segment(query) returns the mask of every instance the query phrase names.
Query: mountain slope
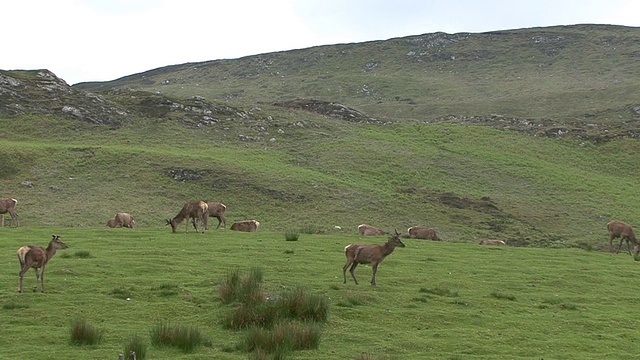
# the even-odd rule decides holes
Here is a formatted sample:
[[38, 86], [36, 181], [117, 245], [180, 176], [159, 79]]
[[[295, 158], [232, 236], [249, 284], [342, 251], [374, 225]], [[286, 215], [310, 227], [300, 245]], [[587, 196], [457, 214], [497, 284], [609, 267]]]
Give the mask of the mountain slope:
[[640, 195], [636, 179], [639, 102], [634, 95], [640, 87], [640, 78], [633, 70], [640, 59], [640, 30], [631, 28], [587, 25], [473, 34], [429, 34], [385, 41], [319, 47], [229, 60], [170, 66], [104, 83], [67, 84], [46, 71], [0, 72], [0, 180], [4, 196], [17, 197], [23, 225], [103, 226], [116, 211], [130, 211], [141, 226], [164, 226], [164, 220], [176, 214], [183, 202], [197, 198], [227, 203], [229, 221], [257, 218], [266, 231], [333, 231], [336, 224], [351, 234], [361, 222], [401, 231], [418, 224], [434, 226], [446, 241], [477, 241], [484, 238], [501, 238], [513, 245], [608, 247], [605, 225], [612, 217], [634, 223], [640, 216], [640, 208], [630, 200]]

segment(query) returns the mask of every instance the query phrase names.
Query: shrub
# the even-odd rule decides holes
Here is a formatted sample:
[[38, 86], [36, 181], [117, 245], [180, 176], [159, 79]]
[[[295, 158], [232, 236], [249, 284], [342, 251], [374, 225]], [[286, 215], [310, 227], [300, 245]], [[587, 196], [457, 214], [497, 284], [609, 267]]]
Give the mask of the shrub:
[[85, 319], [73, 319], [70, 330], [70, 342], [75, 345], [94, 345], [100, 343], [102, 340], [103, 334], [103, 330], [97, 330], [93, 327], [87, 323]]
[[197, 347], [203, 344], [203, 339], [200, 330], [196, 328], [183, 326], [172, 326], [168, 323], [158, 323], [151, 332], [151, 343], [155, 346], [170, 346], [178, 348], [184, 352], [187, 353], [193, 352]]
[[126, 343], [124, 353], [126, 358], [131, 352], [135, 352], [137, 360], [144, 360], [146, 357], [147, 349], [147, 345], [139, 335], [136, 334], [131, 337], [131, 339]]

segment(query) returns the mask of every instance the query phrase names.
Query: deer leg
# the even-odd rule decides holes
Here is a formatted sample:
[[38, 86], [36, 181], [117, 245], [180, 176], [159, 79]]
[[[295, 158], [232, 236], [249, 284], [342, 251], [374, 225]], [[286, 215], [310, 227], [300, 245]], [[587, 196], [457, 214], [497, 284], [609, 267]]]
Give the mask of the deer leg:
[[28, 267], [25, 267], [23, 266], [19, 274], [19, 283], [18, 292], [21, 293], [23, 292], [23, 281], [24, 275], [28, 269]]
[[41, 292], [43, 293], [45, 292], [44, 279], [45, 265], [43, 265], [40, 272], [41, 288]]
[[372, 263], [372, 278], [371, 283], [374, 287], [376, 284], [376, 276], [378, 265], [378, 263], [374, 263], [373, 265]]
[[348, 259], [346, 263], [343, 267], [343, 284], [346, 284], [346, 271], [350, 264], [351, 266], [352, 262], [353, 261]]
[[621, 251], [621, 247], [623, 240], [623, 239], [621, 236], [619, 246], [617, 252], [615, 253], [619, 253], [620, 249]]
[[35, 285], [33, 291], [36, 292], [38, 288], [38, 283], [40, 282], [41, 276], [41, 268], [34, 268], [36, 275], [36, 280]]
[[629, 256], [630, 254], [631, 256], [630, 243], [630, 242], [628, 238], [627, 237], [626, 241], [628, 249]]
[[353, 262], [351, 266], [350, 271], [349, 269], [351, 275], [354, 280], [355, 284], [358, 285], [358, 282], [355, 275], [355, 270], [358, 264], [358, 262]]

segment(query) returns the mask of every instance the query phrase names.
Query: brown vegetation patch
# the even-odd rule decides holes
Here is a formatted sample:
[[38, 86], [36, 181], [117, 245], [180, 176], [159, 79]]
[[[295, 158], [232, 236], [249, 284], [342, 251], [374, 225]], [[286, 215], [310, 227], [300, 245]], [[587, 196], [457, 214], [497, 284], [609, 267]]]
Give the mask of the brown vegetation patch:
[[311, 99], [296, 99], [294, 100], [278, 102], [274, 103], [275, 106], [308, 111], [333, 118], [355, 122], [364, 122], [368, 123], [379, 122], [379, 121], [371, 117], [356, 110], [337, 103]]

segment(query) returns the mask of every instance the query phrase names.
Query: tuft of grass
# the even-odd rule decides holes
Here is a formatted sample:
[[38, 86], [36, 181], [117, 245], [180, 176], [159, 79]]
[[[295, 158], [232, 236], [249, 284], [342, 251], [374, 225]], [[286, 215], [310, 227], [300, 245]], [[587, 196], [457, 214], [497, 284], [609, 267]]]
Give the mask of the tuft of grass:
[[320, 343], [321, 337], [321, 329], [317, 324], [309, 323], [289, 322], [291, 323], [279, 323], [271, 329], [265, 329], [256, 327], [249, 329], [245, 336], [245, 350], [248, 352], [267, 353], [279, 358], [283, 355], [298, 350], [310, 350], [317, 349]]
[[517, 298], [513, 295], [509, 294], [505, 294], [501, 292], [495, 291], [491, 293], [491, 295], [492, 297], [500, 300], [504, 300], [515, 301], [516, 299]]
[[284, 292], [276, 301], [275, 307], [278, 307], [278, 312], [282, 314], [285, 318], [314, 322], [326, 322], [329, 311], [329, 306], [327, 298], [323, 296], [314, 294], [309, 294], [299, 287], [291, 291]]
[[186, 353], [190, 353], [205, 342], [204, 341], [201, 332], [198, 328], [179, 325], [174, 326], [166, 322], [159, 322], [151, 331], [151, 341], [152, 345], [160, 347], [169, 346], [177, 348]]
[[299, 234], [294, 232], [289, 232], [285, 233], [285, 240], [288, 241], [298, 241], [299, 239]]
[[115, 288], [109, 292], [109, 296], [110, 295], [116, 298], [123, 299], [131, 298], [132, 290], [133, 289], [129, 288], [119, 287], [120, 288]]
[[164, 297], [173, 296], [179, 294], [179, 286], [176, 284], [165, 283], [167, 284], [163, 284], [156, 286], [152, 287], [151, 291], [157, 292], [160, 296]]
[[73, 256], [77, 258], [90, 258], [92, 257], [89, 251], [87, 250], [79, 250], [81, 251], [76, 251]]
[[262, 303], [264, 300], [264, 292], [262, 288], [263, 272], [260, 268], [252, 268], [248, 276], [241, 276], [238, 268], [228, 273], [227, 277], [222, 284], [218, 286], [218, 290], [221, 300], [224, 304], [239, 303], [249, 305]]
[[125, 357], [135, 351], [136, 359], [143, 360], [146, 358], [147, 350], [147, 345], [143, 339], [138, 334], [134, 334], [127, 342], [125, 345], [124, 351]]
[[13, 302], [9, 303], [3, 304], [3, 309], [10, 310], [16, 309], [20, 309], [29, 308], [29, 305], [24, 303], [16, 303]]
[[95, 329], [94, 327], [87, 323], [86, 319], [79, 318], [75, 318], [72, 322], [70, 330], [70, 343], [76, 345], [94, 345], [98, 344], [102, 341], [103, 335], [103, 331]]
[[438, 288], [421, 288], [418, 292], [441, 296], [450, 297], [457, 297], [459, 296], [457, 292], [452, 291], [448, 289]]

